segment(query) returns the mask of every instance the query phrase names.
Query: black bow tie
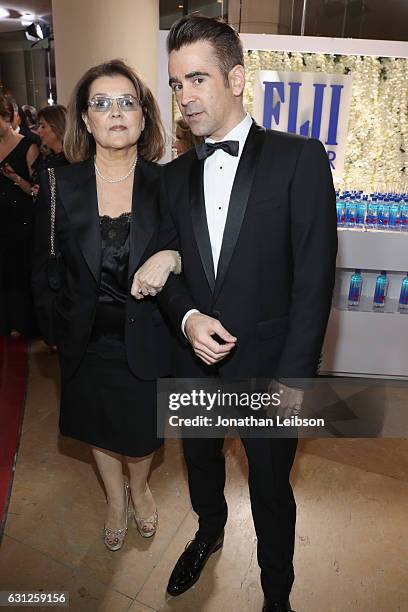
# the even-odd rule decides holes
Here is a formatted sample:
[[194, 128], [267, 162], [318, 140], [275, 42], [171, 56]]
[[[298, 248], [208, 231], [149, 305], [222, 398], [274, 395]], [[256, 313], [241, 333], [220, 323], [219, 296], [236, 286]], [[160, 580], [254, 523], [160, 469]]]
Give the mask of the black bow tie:
[[215, 150], [220, 149], [233, 156], [238, 156], [239, 150], [239, 141], [221, 141], [213, 143], [205, 142], [201, 144], [196, 146], [196, 152], [199, 160], [205, 159], [214, 153]]

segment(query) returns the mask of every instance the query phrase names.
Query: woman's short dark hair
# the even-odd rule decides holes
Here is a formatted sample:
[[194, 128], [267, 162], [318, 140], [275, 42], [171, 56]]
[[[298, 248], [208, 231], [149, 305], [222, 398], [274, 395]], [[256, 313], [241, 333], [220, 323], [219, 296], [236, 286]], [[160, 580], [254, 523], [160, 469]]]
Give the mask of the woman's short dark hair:
[[237, 65], [244, 65], [244, 57], [242, 43], [237, 32], [228, 24], [220, 20], [199, 15], [192, 15], [183, 17], [173, 24], [167, 38], [167, 49], [169, 54], [173, 51], [178, 51], [181, 47], [192, 44], [196, 42], [208, 42], [213, 46], [219, 67], [224, 77], [226, 84], [228, 84], [228, 75], [232, 68]]
[[14, 108], [9, 98], [1, 94], [0, 95], [0, 116], [12, 123], [14, 118]]
[[61, 142], [63, 142], [66, 128], [66, 121], [67, 109], [62, 105], [55, 105], [51, 106], [47, 106], [39, 110], [37, 115], [38, 123], [42, 118], [49, 125], [54, 133]]
[[138, 154], [150, 161], [157, 161], [164, 154], [165, 137], [158, 106], [151, 91], [133, 69], [120, 59], [114, 59], [90, 68], [81, 78], [74, 89], [68, 108], [67, 127], [64, 140], [64, 153], [70, 162], [82, 161], [92, 156], [95, 151], [95, 142], [93, 136], [87, 131], [82, 114], [88, 110], [89, 93], [91, 85], [97, 78], [107, 76], [111, 77], [120, 75], [125, 77], [133, 83], [144, 114], [145, 126], [138, 142]]

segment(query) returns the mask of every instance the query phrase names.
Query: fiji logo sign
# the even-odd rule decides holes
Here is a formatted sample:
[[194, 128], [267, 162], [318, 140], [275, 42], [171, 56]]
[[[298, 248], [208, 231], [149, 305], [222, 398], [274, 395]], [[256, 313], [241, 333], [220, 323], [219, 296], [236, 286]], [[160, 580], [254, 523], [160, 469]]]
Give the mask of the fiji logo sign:
[[305, 72], [301, 73], [268, 71], [256, 72], [254, 94], [254, 118], [265, 127], [319, 139], [325, 146], [333, 173], [335, 181], [341, 180], [343, 171], [348, 119], [351, 97], [352, 77], [347, 75]]

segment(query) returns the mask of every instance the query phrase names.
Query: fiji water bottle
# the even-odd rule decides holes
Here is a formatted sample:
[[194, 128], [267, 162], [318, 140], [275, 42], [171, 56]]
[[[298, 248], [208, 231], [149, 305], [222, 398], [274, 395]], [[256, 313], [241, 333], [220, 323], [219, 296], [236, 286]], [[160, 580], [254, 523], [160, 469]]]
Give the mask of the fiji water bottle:
[[403, 280], [401, 285], [401, 289], [399, 301], [399, 309], [403, 311], [408, 311], [408, 272], [406, 276]]
[[362, 201], [363, 202], [357, 201], [356, 210], [356, 226], [362, 227], [364, 224], [366, 215], [367, 201], [367, 196], [363, 196]]
[[401, 207], [400, 210], [400, 227], [401, 231], [408, 231], [408, 205], [404, 199], [404, 202]]
[[389, 199], [390, 198], [386, 197], [382, 206], [381, 217], [381, 223], [380, 223], [378, 218], [378, 223], [381, 227], [381, 229], [388, 229], [389, 227], [389, 220], [390, 206]]
[[341, 222], [342, 206], [342, 201], [341, 196], [339, 196], [336, 201], [337, 222], [337, 226], [341, 226]]
[[343, 195], [344, 195], [344, 213], [343, 226], [348, 226], [348, 222], [350, 203], [350, 192], [345, 191]]
[[381, 271], [381, 274], [377, 277], [374, 296], [373, 305], [376, 308], [384, 308], [387, 294], [389, 281], [388, 280], [386, 271]]
[[345, 225], [346, 221], [346, 207], [343, 194], [341, 195], [336, 206], [337, 210], [337, 224], [339, 227], [343, 227]]
[[378, 202], [374, 193], [373, 196], [367, 207], [366, 223], [367, 229], [377, 229]]
[[398, 231], [400, 227], [400, 207], [397, 202], [397, 198], [394, 198], [393, 202], [390, 206], [389, 215], [389, 229], [394, 231]]
[[356, 220], [357, 206], [357, 196], [353, 194], [351, 194], [348, 201], [346, 211], [346, 223], [347, 227], [355, 227]]
[[382, 196], [378, 195], [377, 208], [377, 228], [380, 229], [382, 228], [383, 208], [383, 200]]
[[348, 300], [348, 306], [358, 306], [360, 302], [362, 286], [363, 281], [360, 269], [356, 269], [352, 275], [350, 281]]

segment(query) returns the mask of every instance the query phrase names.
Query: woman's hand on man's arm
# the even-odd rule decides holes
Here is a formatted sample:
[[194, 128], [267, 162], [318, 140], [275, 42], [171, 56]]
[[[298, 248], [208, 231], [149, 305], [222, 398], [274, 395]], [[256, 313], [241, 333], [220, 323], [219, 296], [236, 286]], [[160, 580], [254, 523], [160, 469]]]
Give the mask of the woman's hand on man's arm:
[[167, 280], [170, 273], [181, 274], [181, 258], [178, 251], [170, 250], [163, 250], [150, 257], [136, 272], [134, 276], [131, 291], [131, 295], [137, 299], [142, 299], [149, 295], [154, 296], [161, 291]]

